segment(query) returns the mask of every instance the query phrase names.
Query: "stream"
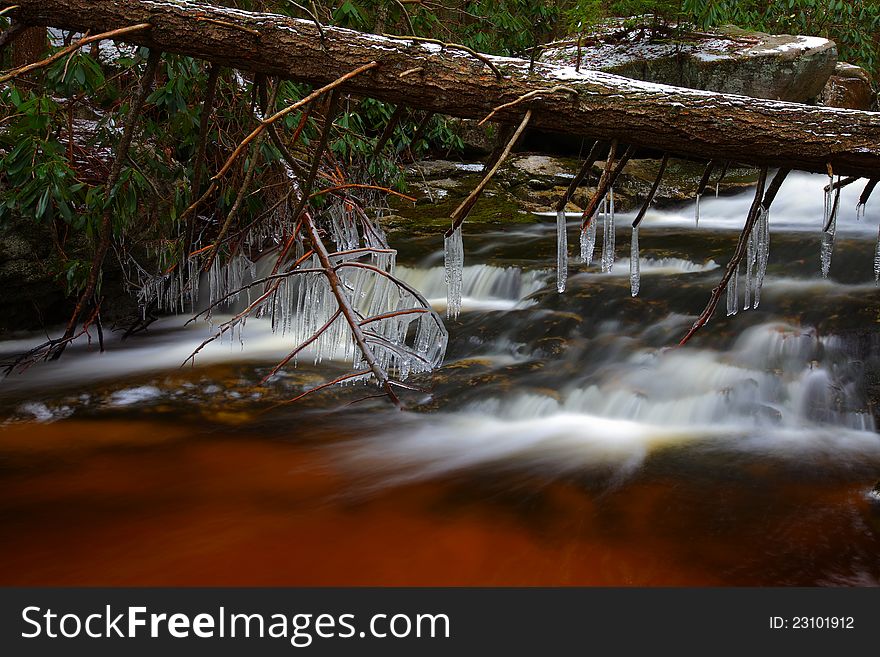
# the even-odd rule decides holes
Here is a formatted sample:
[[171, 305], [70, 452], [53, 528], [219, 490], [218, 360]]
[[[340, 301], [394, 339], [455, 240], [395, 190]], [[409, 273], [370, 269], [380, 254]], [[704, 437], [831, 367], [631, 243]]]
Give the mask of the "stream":
[[[880, 585], [880, 440], [875, 403], [880, 399], [880, 300], [873, 264], [880, 212], [876, 202], [857, 220], [858, 184], [843, 189], [830, 276], [820, 277], [820, 251], [825, 175], [791, 174], [770, 212], [770, 258], [759, 307], [725, 316], [723, 299], [712, 319], [685, 348], [675, 347], [705, 305], [733, 251], [753, 194], [703, 198], [696, 230], [693, 204], [648, 212], [640, 230], [640, 293], [630, 296], [630, 214], [617, 214], [616, 259], [612, 272], [600, 273], [599, 252], [589, 268], [576, 259], [578, 217], [568, 218], [569, 276], [565, 293], [556, 293], [556, 215], [525, 223], [465, 226], [461, 315], [446, 322], [450, 344], [441, 369], [408, 380], [430, 392], [407, 392], [408, 411], [398, 411], [361, 384], [326, 389], [290, 406], [279, 403], [347, 371], [344, 363], [304, 355], [297, 366], [261, 382], [297, 340], [271, 331], [267, 320], [249, 320], [240, 337], [206, 346], [192, 365], [180, 366], [211, 330], [204, 321], [183, 326], [189, 316], [164, 317], [127, 341], [108, 333], [105, 354], [82, 338], [57, 362], [39, 364], [0, 382], [0, 584], [15, 585]], [[397, 273], [442, 311], [447, 303], [441, 235], [428, 228], [390, 232], [389, 241], [399, 252]], [[16, 354], [46, 338], [35, 334], [0, 343], [0, 355]]]

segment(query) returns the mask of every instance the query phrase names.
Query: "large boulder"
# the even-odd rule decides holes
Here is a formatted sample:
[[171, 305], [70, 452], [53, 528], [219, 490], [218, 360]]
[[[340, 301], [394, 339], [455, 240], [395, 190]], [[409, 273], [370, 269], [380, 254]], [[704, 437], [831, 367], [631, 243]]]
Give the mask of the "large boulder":
[[875, 95], [869, 74], [862, 68], [845, 62], [839, 62], [819, 97], [819, 102], [824, 106], [864, 110], [870, 110], [874, 103]]
[[[819, 96], [833, 72], [837, 61], [836, 43], [823, 38], [807, 36], [771, 35], [728, 27], [700, 35], [677, 34], [673, 31], [629, 30], [607, 25], [590, 44], [581, 48], [581, 68], [599, 70], [645, 81], [761, 98], [810, 103]], [[577, 61], [577, 43], [570, 40], [549, 45], [541, 60], [573, 67]]]

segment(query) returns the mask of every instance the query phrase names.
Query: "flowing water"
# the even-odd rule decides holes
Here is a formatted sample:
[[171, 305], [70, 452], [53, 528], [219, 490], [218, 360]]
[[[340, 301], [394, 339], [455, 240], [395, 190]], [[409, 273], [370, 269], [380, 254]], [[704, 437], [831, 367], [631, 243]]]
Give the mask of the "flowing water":
[[[799, 174], [785, 182], [770, 216], [771, 248], [760, 308], [743, 312], [728, 318], [721, 309], [686, 348], [674, 347], [703, 307], [730, 257], [751, 200], [750, 195], [702, 199], [699, 229], [694, 229], [694, 207], [649, 212], [640, 229], [639, 293], [632, 297], [628, 215], [617, 215], [616, 263], [584, 265], [571, 247], [565, 293], [558, 294], [556, 213], [528, 225], [465, 227], [459, 317], [447, 320], [449, 347], [443, 368], [410, 379], [432, 393], [409, 393], [409, 411], [396, 411], [361, 385], [330, 389], [288, 407], [277, 403], [344, 372], [346, 365], [304, 353], [296, 367], [261, 382], [296, 342], [296, 336], [273, 334], [265, 320], [249, 320], [240, 339], [207, 345], [192, 366], [179, 366], [209, 333], [209, 326], [170, 316], [125, 341], [110, 336], [106, 354], [81, 340], [58, 362], [39, 365], [0, 383], [0, 559], [1, 584], [447, 584], [880, 585], [880, 438], [876, 431], [874, 402], [878, 396], [880, 295], [872, 272], [879, 213], [869, 204], [864, 219], [856, 220], [856, 185], [843, 190], [829, 277], [820, 277], [824, 177]], [[400, 251], [398, 272], [441, 311], [448, 301], [441, 235], [409, 231], [388, 236]], [[19, 353], [40, 338], [29, 335], [0, 345], [2, 353]], [[577, 217], [569, 218], [568, 244], [577, 244]]]

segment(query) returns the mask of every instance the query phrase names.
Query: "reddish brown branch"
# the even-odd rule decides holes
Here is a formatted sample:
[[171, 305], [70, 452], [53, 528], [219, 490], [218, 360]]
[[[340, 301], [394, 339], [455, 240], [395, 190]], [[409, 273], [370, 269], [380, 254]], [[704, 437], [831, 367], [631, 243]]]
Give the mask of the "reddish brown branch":
[[598, 158], [599, 151], [601, 147], [602, 143], [596, 140], [591, 148], [586, 159], [578, 172], [570, 183], [566, 191], [560, 199], [556, 207], [557, 211], [564, 211], [566, 206], [573, 195], [584, 179], [588, 177], [592, 167]]
[[519, 125], [490, 170], [471, 193], [451, 214], [452, 226], [446, 233], [447, 236], [451, 235], [464, 221], [488, 184], [506, 159], [530, 121], [532, 116], [532, 110], [528, 109]]
[[663, 157], [661, 161], [657, 175], [651, 188], [638, 214], [632, 224], [632, 228], [637, 228], [643, 219], [652, 202], [661, 182], [664, 173], [668, 163], [669, 157], [669, 153], [664, 153]]
[[138, 31], [142, 31], [153, 27], [148, 23], [142, 23], [136, 25], [112, 30], [84, 38], [69, 46], [40, 61], [17, 68], [1, 76], [0, 77], [0, 85], [14, 78], [48, 66], [85, 46], [98, 41], [108, 39]]
[[788, 169], [779, 169], [775, 175], [765, 195], [764, 191], [767, 175], [767, 167], [763, 167], [760, 173], [754, 199], [748, 214], [733, 256], [730, 261], [718, 286], [713, 289], [708, 304], [686, 335], [680, 341], [679, 346], [685, 345], [701, 327], [705, 325], [714, 313], [721, 296], [725, 291], [730, 280], [736, 272], [745, 254], [749, 236], [761, 211], [768, 211], [789, 171]]

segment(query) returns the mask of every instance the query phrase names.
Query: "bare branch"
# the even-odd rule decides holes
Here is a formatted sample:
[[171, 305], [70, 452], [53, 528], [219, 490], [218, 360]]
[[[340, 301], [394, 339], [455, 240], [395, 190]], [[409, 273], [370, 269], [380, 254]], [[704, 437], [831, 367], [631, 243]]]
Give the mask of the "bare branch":
[[48, 66], [81, 48], [97, 41], [108, 39], [138, 31], [142, 31], [153, 27], [148, 22], [109, 31], [81, 39], [75, 43], [38, 62], [26, 65], [13, 70], [4, 75], [0, 76], [0, 85], [12, 79], [19, 76]]

